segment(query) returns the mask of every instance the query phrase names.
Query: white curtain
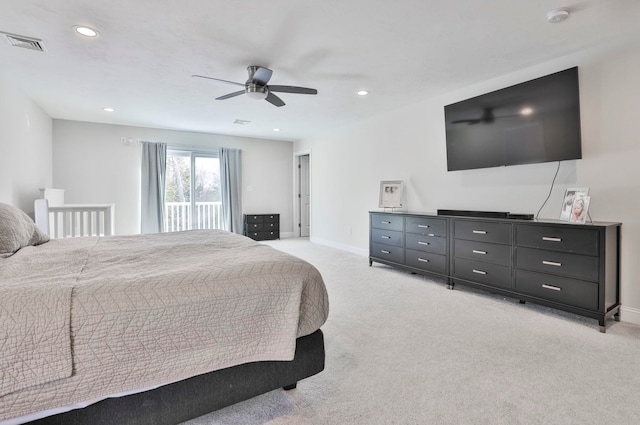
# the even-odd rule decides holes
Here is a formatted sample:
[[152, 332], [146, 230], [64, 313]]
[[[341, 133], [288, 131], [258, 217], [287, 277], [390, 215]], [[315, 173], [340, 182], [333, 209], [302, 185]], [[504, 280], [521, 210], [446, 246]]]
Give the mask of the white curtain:
[[166, 177], [166, 165], [167, 145], [164, 143], [142, 142], [141, 191], [141, 233], [158, 233], [164, 231], [164, 205], [165, 203], [164, 196]]
[[220, 148], [220, 170], [221, 186], [222, 208], [222, 223], [225, 230], [240, 234], [243, 232], [243, 222], [241, 202], [241, 151], [237, 149]]

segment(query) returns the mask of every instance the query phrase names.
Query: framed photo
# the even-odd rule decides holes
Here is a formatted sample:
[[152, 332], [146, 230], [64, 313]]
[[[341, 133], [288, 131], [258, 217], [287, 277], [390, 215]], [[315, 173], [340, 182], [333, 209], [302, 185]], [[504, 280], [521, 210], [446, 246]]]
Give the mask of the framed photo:
[[569, 217], [569, 222], [578, 223], [584, 224], [587, 216], [590, 200], [590, 196], [580, 196], [575, 198], [573, 202], [570, 218]]
[[583, 187], [581, 188], [567, 188], [565, 194], [563, 202], [560, 216], [560, 220], [569, 221], [572, 213], [573, 204], [576, 198], [581, 197], [588, 197], [589, 187]]
[[404, 185], [403, 181], [381, 181], [380, 185], [379, 206], [381, 208], [402, 208]]

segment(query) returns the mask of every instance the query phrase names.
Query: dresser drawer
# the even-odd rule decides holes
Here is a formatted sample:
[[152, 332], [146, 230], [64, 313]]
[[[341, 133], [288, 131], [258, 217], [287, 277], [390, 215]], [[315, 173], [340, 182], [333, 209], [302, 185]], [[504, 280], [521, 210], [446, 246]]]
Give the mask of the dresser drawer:
[[391, 214], [371, 214], [370, 216], [371, 224], [370, 222], [372, 228], [393, 230], [398, 231], [403, 231], [404, 224], [403, 217], [404, 216], [400, 216]]
[[405, 264], [408, 266], [431, 272], [442, 274], [446, 274], [446, 256], [420, 251], [405, 249]]
[[446, 236], [446, 220], [426, 217], [407, 217], [405, 221], [405, 232], [409, 233], [422, 234], [436, 236]]
[[403, 233], [400, 231], [395, 231], [380, 229], [371, 229], [371, 243], [379, 243], [401, 247], [404, 247]]
[[598, 282], [598, 272], [599, 258], [583, 255], [564, 253], [555, 251], [541, 250], [529, 248], [516, 247], [516, 267], [579, 279], [589, 280], [594, 282]]
[[459, 239], [472, 240], [476, 241], [498, 243], [507, 244], [511, 244], [511, 224], [480, 221], [454, 220], [454, 238]]
[[511, 266], [511, 247], [512, 246], [473, 241], [459, 240], [454, 240], [454, 256], [469, 259], [499, 264], [505, 266]]
[[560, 227], [548, 226], [516, 225], [516, 245], [521, 246], [576, 253], [596, 256], [599, 255], [599, 234], [597, 230], [578, 228], [567, 225]]
[[520, 292], [545, 299], [582, 308], [593, 310], [598, 310], [598, 284], [592, 282], [588, 282], [524, 270], [516, 270], [515, 281], [515, 289]]
[[245, 224], [247, 230], [250, 231], [262, 231], [264, 228], [264, 223], [260, 222], [256, 222], [250, 223], [249, 222]]
[[265, 221], [263, 224], [263, 229], [266, 231], [272, 231], [279, 230], [279, 222], [273, 222]]
[[266, 214], [262, 217], [264, 217], [264, 222], [269, 223], [279, 223], [279, 214]]
[[254, 240], [258, 241], [263, 240], [264, 234], [263, 236], [263, 232], [257, 231], [259, 232], [253, 231], [247, 231], [245, 234], [245, 235]]
[[276, 231], [266, 231], [262, 232], [262, 239], [265, 240], [272, 240], [279, 239], [280, 236], [279, 231], [275, 230]]
[[511, 271], [510, 267], [477, 261], [459, 258], [454, 258], [453, 264], [454, 264], [453, 276], [467, 280], [473, 281], [491, 286], [503, 288], [511, 288]]
[[409, 249], [420, 251], [437, 253], [438, 254], [445, 255], [447, 246], [446, 242], [446, 238], [434, 236], [407, 233], [405, 236], [405, 247]]
[[370, 256], [376, 258], [394, 262], [399, 263], [404, 263], [404, 251], [405, 251], [403, 247], [391, 246], [377, 243], [373, 243], [371, 246]]
[[264, 216], [262, 215], [245, 215], [245, 222], [248, 223], [262, 223], [264, 220]]

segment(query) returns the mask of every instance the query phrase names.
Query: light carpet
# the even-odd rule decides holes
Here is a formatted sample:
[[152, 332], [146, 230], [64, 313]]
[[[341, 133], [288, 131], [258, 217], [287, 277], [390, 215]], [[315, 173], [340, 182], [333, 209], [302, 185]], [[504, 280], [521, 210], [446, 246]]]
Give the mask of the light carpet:
[[326, 370], [303, 381], [292, 391], [277, 390], [187, 422], [188, 425], [239, 424], [245, 425], [414, 424], [640, 424], [640, 326], [609, 320], [606, 334], [600, 333], [597, 321], [504, 297], [460, 286], [448, 291], [444, 282], [408, 273], [378, 264], [369, 267], [367, 258], [300, 239], [286, 239], [267, 243], [274, 247], [309, 261], [319, 269], [327, 285], [330, 301], [330, 317], [323, 327], [326, 349]]

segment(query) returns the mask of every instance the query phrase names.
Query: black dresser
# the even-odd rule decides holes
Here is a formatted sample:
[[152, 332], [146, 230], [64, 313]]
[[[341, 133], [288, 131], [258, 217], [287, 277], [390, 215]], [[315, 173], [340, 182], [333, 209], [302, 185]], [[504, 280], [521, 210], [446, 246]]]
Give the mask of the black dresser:
[[244, 235], [258, 241], [263, 240], [272, 240], [280, 238], [279, 225], [279, 214], [244, 214]]
[[370, 212], [370, 245], [369, 264], [377, 262], [404, 269], [408, 271], [443, 278], [451, 290], [457, 284], [468, 285], [518, 299], [523, 303], [528, 301], [596, 319], [602, 332], [606, 331], [605, 320], [611, 317], [619, 321], [620, 298], [619, 257], [620, 223], [598, 223], [576, 224], [550, 220], [526, 220], [448, 216], [417, 213], [396, 213]]

